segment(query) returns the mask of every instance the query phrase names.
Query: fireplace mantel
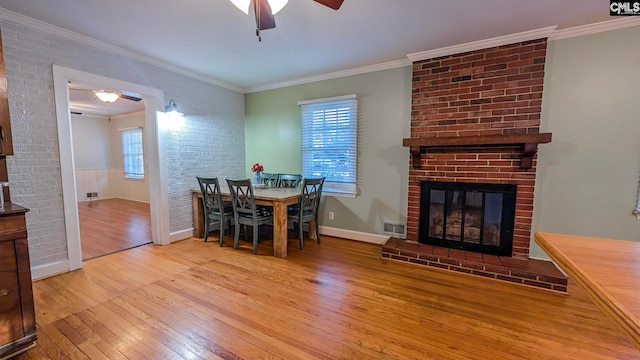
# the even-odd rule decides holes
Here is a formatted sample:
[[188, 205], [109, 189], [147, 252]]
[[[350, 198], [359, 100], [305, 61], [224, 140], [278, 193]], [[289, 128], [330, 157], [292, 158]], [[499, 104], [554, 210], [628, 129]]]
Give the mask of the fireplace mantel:
[[520, 168], [525, 170], [532, 168], [533, 158], [537, 151], [538, 144], [551, 142], [552, 133], [539, 133], [535, 134], [492, 135], [469, 136], [439, 137], [403, 138], [403, 146], [410, 147], [411, 154], [413, 158], [413, 168], [420, 168], [420, 157], [422, 152], [426, 152], [430, 148], [454, 147], [465, 146], [482, 146], [517, 145], [522, 146], [522, 150]]

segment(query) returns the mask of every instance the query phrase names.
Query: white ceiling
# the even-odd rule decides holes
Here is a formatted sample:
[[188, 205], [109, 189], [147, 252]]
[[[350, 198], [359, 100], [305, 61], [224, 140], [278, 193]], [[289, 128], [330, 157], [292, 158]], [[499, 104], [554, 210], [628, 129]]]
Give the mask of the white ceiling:
[[[122, 114], [128, 114], [138, 112], [144, 110], [144, 101], [133, 101], [126, 98], [119, 98], [113, 103], [105, 103], [98, 99], [94, 94], [94, 90], [101, 90], [87, 88], [73, 84], [69, 84], [69, 103], [70, 111], [78, 115], [94, 115], [107, 117]], [[138, 95], [129, 93], [126, 95]], [[112, 91], [109, 88], [104, 90]]]
[[250, 91], [313, 76], [407, 59], [408, 54], [557, 25], [561, 29], [610, 20], [608, 4], [600, 0], [452, 0], [443, 1], [413, 0], [346, 0], [337, 12], [310, 0], [292, 0], [276, 17], [277, 28], [262, 32], [262, 43], [255, 36], [255, 22], [252, 15], [245, 15], [227, 0], [191, 0], [169, 1], [145, 0], [0, 0], [0, 7], [159, 60], [184, 70], [243, 91]]

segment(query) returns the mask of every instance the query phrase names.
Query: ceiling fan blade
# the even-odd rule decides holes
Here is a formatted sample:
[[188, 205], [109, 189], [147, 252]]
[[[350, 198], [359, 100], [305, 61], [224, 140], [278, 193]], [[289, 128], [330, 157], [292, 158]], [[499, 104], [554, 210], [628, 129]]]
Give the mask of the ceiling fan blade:
[[270, 6], [267, 0], [254, 0], [254, 9], [256, 20], [257, 30], [264, 30], [274, 28], [276, 26], [274, 17]]
[[313, 0], [316, 2], [326, 6], [334, 10], [338, 10], [341, 6], [343, 2], [343, 0]]
[[129, 95], [123, 94], [123, 92], [120, 96], [120, 98], [121, 98], [133, 101], [138, 102], [142, 100], [141, 98]]

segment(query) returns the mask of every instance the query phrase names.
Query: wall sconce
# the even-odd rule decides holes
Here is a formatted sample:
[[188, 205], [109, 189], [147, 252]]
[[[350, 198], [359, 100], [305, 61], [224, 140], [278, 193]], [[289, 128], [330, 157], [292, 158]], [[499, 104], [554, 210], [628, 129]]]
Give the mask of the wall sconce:
[[176, 103], [174, 99], [172, 99], [168, 102], [170, 103], [166, 106], [165, 107], [165, 113], [172, 116], [180, 116], [185, 115], [179, 111]]

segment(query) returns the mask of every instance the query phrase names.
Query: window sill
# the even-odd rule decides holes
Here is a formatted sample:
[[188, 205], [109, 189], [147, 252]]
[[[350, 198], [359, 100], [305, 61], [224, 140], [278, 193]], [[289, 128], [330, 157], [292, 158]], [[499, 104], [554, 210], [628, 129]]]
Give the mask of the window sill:
[[336, 197], [355, 198], [357, 197], [357, 193], [352, 192], [352, 191], [324, 186], [322, 190], [322, 194], [328, 196]]

